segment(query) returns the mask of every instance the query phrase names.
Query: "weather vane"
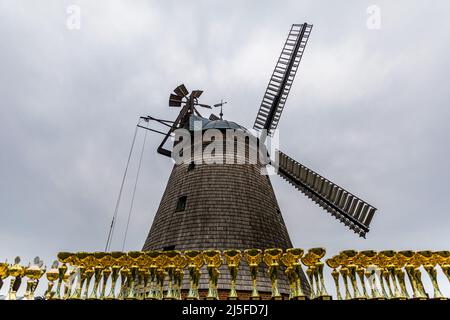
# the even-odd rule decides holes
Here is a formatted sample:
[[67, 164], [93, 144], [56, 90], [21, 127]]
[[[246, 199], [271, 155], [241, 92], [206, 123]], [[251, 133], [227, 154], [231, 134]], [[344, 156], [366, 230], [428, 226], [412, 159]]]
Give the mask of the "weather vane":
[[221, 101], [221, 102], [217, 104], [214, 105], [214, 107], [219, 107], [220, 105], [220, 118], [222, 121], [223, 117], [223, 105], [228, 103], [225, 100], [224, 102], [222, 98]]

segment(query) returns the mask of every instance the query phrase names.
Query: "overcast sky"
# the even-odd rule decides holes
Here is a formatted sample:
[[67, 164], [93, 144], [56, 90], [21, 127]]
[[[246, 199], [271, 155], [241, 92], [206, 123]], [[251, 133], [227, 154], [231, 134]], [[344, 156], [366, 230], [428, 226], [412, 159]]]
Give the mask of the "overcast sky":
[[[447, 1], [344, 1], [265, 1], [50, 1], [0, 0], [0, 260], [21, 255], [25, 264], [38, 254], [49, 266], [58, 251], [98, 251], [104, 248], [136, 122], [139, 116], [147, 114], [173, 120], [179, 111], [168, 107], [168, 94], [181, 82], [189, 88], [205, 90], [201, 102], [213, 104], [226, 99], [225, 118], [252, 127], [262, 96], [291, 24], [307, 22], [315, 25], [279, 126], [282, 151], [379, 208], [366, 240], [361, 239], [277, 176], [271, 179], [294, 246], [305, 248], [323, 245], [331, 256], [345, 249], [424, 249], [439, 250], [450, 249], [449, 178], [450, 95], [449, 90], [450, 51], [448, 14], [450, 5]], [[149, 133], [125, 250], [141, 250], [172, 168], [171, 160], [155, 153], [162, 136]], [[137, 151], [133, 155], [111, 249], [121, 249], [138, 157]], [[369, 29], [367, 7], [374, 4], [381, 10], [380, 29]], [[80, 30], [67, 27], [69, 5], [76, 5], [81, 10]], [[136, 150], [141, 146], [145, 132], [139, 131]], [[440, 281], [446, 294], [450, 295], [448, 282]]]

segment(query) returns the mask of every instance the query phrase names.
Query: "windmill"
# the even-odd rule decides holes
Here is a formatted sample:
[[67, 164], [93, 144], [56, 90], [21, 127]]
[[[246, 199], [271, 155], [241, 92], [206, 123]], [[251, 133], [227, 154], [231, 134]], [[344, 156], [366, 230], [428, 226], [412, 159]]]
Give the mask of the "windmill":
[[[143, 250], [231, 249], [264, 248], [277, 247], [283, 249], [293, 247], [279, 208], [269, 177], [261, 175], [259, 170], [267, 163], [224, 165], [216, 164], [208, 165], [191, 163], [175, 164], [144, 246]], [[360, 236], [364, 237], [369, 230], [369, 225], [375, 213], [376, 208], [324, 177], [296, 161], [281, 151], [276, 150], [279, 160], [277, 173], [285, 180]], [[258, 111], [253, 128], [260, 131], [266, 130], [269, 135], [273, 134], [277, 127], [311, 32], [312, 25], [305, 23], [292, 25], [267, 87]], [[165, 135], [157, 150], [160, 154], [171, 157], [173, 152], [166, 145], [168, 140], [178, 128], [186, 128], [193, 132], [192, 120], [200, 121], [202, 126], [201, 130], [212, 129], [223, 130], [230, 129], [248, 132], [246, 128], [234, 122], [225, 120], [214, 115], [204, 119], [196, 108], [212, 108], [208, 105], [200, 104], [198, 100], [203, 91], [195, 90], [190, 93], [184, 85], [179, 85], [169, 97], [169, 106], [180, 108], [180, 112], [174, 122], [150, 117], [141, 117], [146, 121], [156, 121], [168, 127], [169, 131], [165, 132], [149, 129]], [[248, 274], [243, 276], [247, 280], [248, 286], [243, 280], [241, 290], [250, 289], [250, 278]], [[266, 287], [270, 292], [270, 281], [266, 278]], [[224, 106], [223, 102], [214, 106]]]

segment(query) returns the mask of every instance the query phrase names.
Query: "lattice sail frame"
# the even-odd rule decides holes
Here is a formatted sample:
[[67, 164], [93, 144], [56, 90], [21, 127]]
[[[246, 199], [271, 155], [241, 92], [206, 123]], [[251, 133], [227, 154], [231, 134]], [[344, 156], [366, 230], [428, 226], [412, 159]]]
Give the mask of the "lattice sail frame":
[[277, 127], [282, 112], [301, 60], [313, 25], [305, 24], [293, 24], [284, 45], [269, 82], [254, 124], [253, 128], [258, 130], [265, 129], [270, 136]]
[[278, 151], [279, 160], [278, 167], [278, 174], [307, 196], [309, 198], [331, 214], [360, 236], [364, 238], [369, 229], [370, 223], [377, 209], [371, 205], [332, 182], [310, 169], [296, 161], [282, 152]]

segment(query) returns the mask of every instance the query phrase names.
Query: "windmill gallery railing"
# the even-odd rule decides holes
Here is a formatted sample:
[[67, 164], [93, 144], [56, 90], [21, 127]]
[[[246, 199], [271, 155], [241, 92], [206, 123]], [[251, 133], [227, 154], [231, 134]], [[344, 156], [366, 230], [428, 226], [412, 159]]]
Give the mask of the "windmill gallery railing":
[[[222, 252], [217, 250], [195, 251], [153, 251], [75, 253], [59, 252], [57, 261], [47, 271], [40, 259], [36, 258], [33, 265], [24, 266], [20, 264], [20, 258], [16, 258], [14, 264], [0, 263], [0, 289], [9, 276], [10, 282], [6, 300], [15, 300], [23, 278], [27, 278], [23, 300], [33, 300], [40, 279], [45, 275], [48, 281], [48, 286], [43, 299], [104, 299], [108, 300], [199, 299], [199, 283], [202, 267], [206, 267], [209, 282], [206, 299], [219, 299], [217, 284], [220, 275], [219, 268], [224, 261], [228, 268], [231, 281], [226, 298], [232, 300], [237, 299], [236, 283], [241, 261], [245, 261], [250, 271], [253, 289], [249, 298], [257, 300], [261, 298], [257, 290], [259, 265], [265, 264], [272, 286], [271, 299], [287, 299], [299, 300], [310, 299], [330, 300], [331, 296], [327, 292], [324, 282], [324, 263], [325, 248], [313, 248], [304, 253], [303, 249], [291, 248], [284, 252], [280, 249], [248, 249], [242, 253], [238, 250], [226, 250]], [[370, 250], [358, 252], [353, 250], [346, 250], [335, 256], [325, 260], [326, 265], [330, 268], [336, 289], [337, 300], [348, 299], [446, 299], [439, 289], [437, 273], [439, 268], [450, 282], [450, 251], [398, 251], [387, 250], [378, 252]], [[289, 296], [282, 296], [278, 289], [277, 279], [280, 272], [284, 272], [289, 283], [290, 291]], [[421, 271], [422, 266], [429, 276], [433, 289], [433, 294], [427, 293], [422, 282]], [[186, 270], [190, 281], [189, 290], [182, 290], [182, 281]], [[305, 285], [310, 287], [311, 295], [306, 296], [303, 289]], [[307, 279], [303, 278], [302, 263], [306, 268]], [[344, 295], [341, 295], [340, 281], [344, 284]], [[406, 290], [408, 281], [411, 294]]]

